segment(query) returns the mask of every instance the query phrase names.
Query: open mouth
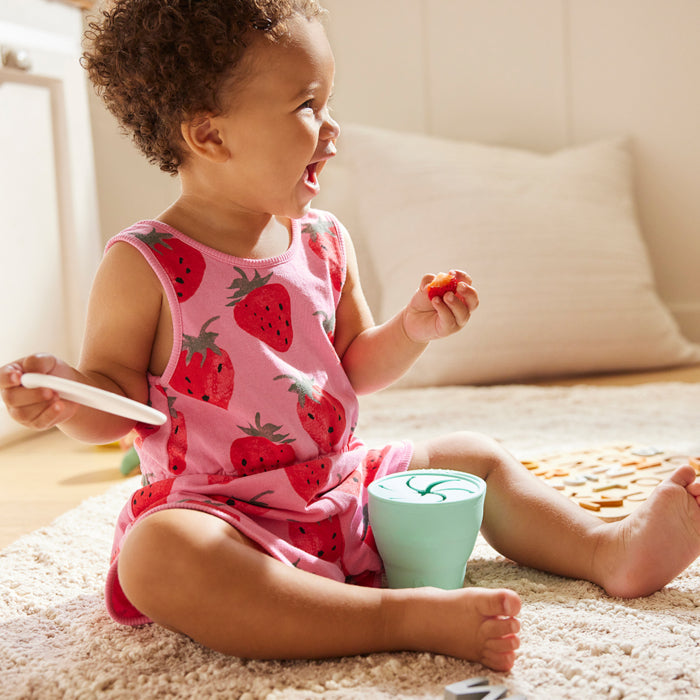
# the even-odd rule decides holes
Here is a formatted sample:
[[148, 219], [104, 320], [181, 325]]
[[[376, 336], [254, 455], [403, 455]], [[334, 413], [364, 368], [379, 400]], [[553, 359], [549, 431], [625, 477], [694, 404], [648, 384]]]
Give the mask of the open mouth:
[[317, 188], [318, 184], [318, 163], [312, 163], [307, 165], [305, 173], [305, 179], [306, 183]]
[[322, 168], [322, 162], [315, 162], [307, 165], [304, 176], [304, 184], [316, 195], [320, 190], [320, 186], [318, 180], [318, 175]]

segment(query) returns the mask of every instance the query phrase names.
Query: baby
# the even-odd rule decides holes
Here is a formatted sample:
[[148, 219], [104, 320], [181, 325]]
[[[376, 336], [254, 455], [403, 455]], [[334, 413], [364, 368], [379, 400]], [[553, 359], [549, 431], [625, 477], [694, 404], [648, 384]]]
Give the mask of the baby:
[[[0, 390], [12, 417], [39, 430], [54, 426], [84, 442], [107, 443], [136, 428], [144, 484], [125, 505], [118, 520], [105, 598], [112, 618], [126, 625], [156, 622], [223, 653], [252, 658], [315, 658], [394, 650], [421, 650], [451, 655], [507, 671], [514, 663], [518, 644], [520, 597], [510, 589], [387, 589], [367, 515], [367, 485], [380, 476], [413, 468], [450, 468], [477, 474], [488, 483], [482, 534], [500, 553], [524, 565], [595, 582], [614, 596], [643, 596], [660, 589], [700, 554], [700, 487], [690, 466], [680, 467], [632, 517], [606, 524], [556, 494], [490, 438], [467, 431], [416, 444], [407, 441], [369, 449], [356, 434], [358, 395], [388, 386], [406, 372], [429, 343], [463, 329], [479, 299], [468, 274], [455, 269], [456, 289], [430, 299], [427, 288], [436, 275], [425, 274], [403, 308], [388, 322], [376, 326], [362, 292], [353, 245], [347, 231], [331, 214], [311, 208], [324, 166], [334, 156], [340, 128], [329, 112], [335, 65], [315, 0], [115, 0], [89, 30], [84, 65], [106, 104], [148, 159], [180, 179], [181, 196], [153, 219], [136, 223], [110, 241], [94, 281], [80, 362], [75, 369], [57, 357], [39, 353], [0, 367]], [[157, 428], [74, 404], [45, 389], [25, 389], [19, 382], [24, 372], [50, 373], [112, 391], [159, 408], [169, 420]]]

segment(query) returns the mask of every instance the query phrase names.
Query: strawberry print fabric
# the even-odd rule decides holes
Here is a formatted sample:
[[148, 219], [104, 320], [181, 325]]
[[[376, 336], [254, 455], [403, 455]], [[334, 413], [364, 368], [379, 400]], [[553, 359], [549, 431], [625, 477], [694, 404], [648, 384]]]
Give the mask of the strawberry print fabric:
[[302, 219], [293, 221], [290, 247], [282, 256], [261, 260], [239, 259], [208, 248], [158, 221], [141, 221], [109, 240], [108, 248], [120, 241], [138, 248], [163, 284], [172, 315], [174, 339], [171, 357], [162, 377], [149, 375], [149, 403], [169, 417], [162, 427], [138, 425], [136, 445], [140, 457], [143, 486], [131, 496], [118, 518], [106, 588], [107, 608], [114, 619], [123, 624], [141, 624], [151, 621], [131, 605], [120, 589], [116, 563], [123, 538], [138, 520], [164, 508], [190, 508], [210, 513], [227, 521], [282, 562], [336, 580], [367, 585], [381, 585], [382, 567], [368, 522], [367, 487], [375, 478], [407, 468], [413, 449], [408, 441], [370, 450], [354, 435], [359, 404], [333, 346], [335, 312], [344, 280], [346, 266], [342, 224], [326, 212], [312, 210]]

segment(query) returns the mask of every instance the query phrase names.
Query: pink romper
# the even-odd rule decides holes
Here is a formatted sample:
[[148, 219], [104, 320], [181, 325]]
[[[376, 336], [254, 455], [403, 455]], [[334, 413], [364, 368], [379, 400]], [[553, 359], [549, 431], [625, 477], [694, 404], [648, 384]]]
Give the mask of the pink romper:
[[335, 312], [347, 269], [342, 226], [330, 213], [312, 210], [303, 218], [292, 222], [291, 246], [281, 256], [260, 260], [239, 259], [206, 247], [158, 221], [141, 221], [112, 238], [107, 247], [120, 240], [138, 248], [165, 288], [172, 316], [174, 336], [172, 355], [162, 376], [149, 376], [149, 403], [169, 418], [161, 428], [138, 424], [137, 445], [144, 485], [133, 494], [118, 517], [105, 598], [110, 615], [121, 624], [133, 625], [151, 622], [125, 598], [118, 581], [117, 559], [125, 534], [144, 516], [165, 508], [186, 508], [204, 511], [225, 520], [282, 562], [331, 579], [366, 585], [381, 585], [383, 568], [368, 524], [367, 485], [375, 478], [407, 468], [413, 449], [410, 441], [392, 444], [380, 449], [366, 447], [354, 434], [358, 416], [358, 401], [333, 346]]

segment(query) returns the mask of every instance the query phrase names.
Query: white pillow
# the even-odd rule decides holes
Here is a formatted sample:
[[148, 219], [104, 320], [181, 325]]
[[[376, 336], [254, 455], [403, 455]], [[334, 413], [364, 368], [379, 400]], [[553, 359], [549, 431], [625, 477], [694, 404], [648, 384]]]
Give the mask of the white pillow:
[[[336, 213], [348, 224], [361, 256], [368, 255], [364, 284], [370, 291], [378, 322], [388, 319], [406, 303], [424, 273], [460, 268], [472, 275], [482, 302], [465, 329], [453, 337], [433, 342], [399, 386], [493, 383], [609, 371], [636, 370], [700, 362], [700, 348], [683, 338], [675, 322], [657, 294], [648, 255], [638, 227], [633, 193], [631, 156], [626, 140], [612, 140], [566, 149], [551, 155], [346, 125], [340, 138], [338, 159], [327, 170], [337, 169], [329, 185], [342, 183], [344, 203]], [[331, 191], [324, 201], [337, 203], [339, 193]]]

